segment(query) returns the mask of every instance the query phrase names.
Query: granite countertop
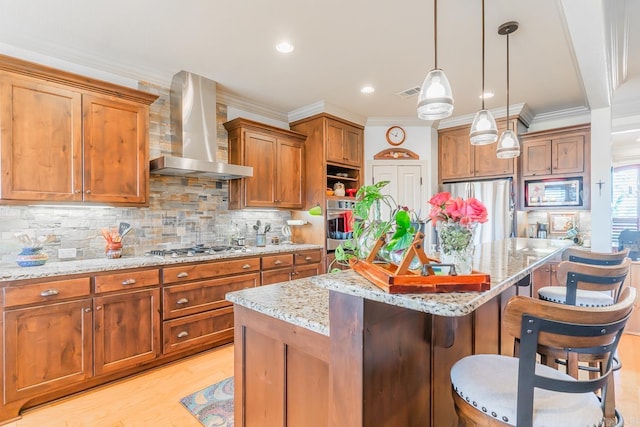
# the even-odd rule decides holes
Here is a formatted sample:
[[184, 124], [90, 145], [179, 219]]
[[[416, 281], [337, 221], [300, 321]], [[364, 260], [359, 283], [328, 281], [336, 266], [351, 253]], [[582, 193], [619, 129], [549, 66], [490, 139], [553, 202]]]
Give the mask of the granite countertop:
[[290, 245], [268, 245], [264, 247], [246, 247], [246, 251], [224, 252], [219, 253], [185, 257], [173, 258], [169, 256], [152, 256], [124, 257], [117, 259], [109, 259], [105, 258], [70, 261], [50, 262], [42, 266], [26, 267], [0, 265], [0, 282], [60, 276], [72, 274], [93, 273], [97, 272], [114, 271], [133, 268], [161, 266], [177, 264], [221, 260], [236, 258], [259, 256], [287, 252], [294, 252], [306, 250], [322, 249], [322, 245], [308, 244], [294, 244]]
[[[271, 285], [227, 294], [227, 300], [270, 316], [312, 329], [309, 325], [324, 325], [326, 319], [328, 329], [328, 291], [340, 292], [431, 314], [450, 317], [463, 316], [471, 312], [521, 279], [572, 244], [570, 241], [520, 238], [515, 238], [481, 245], [474, 256], [474, 269], [491, 275], [491, 288], [483, 292], [428, 293], [418, 294], [388, 294], [354, 271], [345, 271], [317, 276], [288, 283]], [[312, 310], [313, 316], [308, 315], [307, 310]], [[325, 291], [314, 290], [314, 286]]]

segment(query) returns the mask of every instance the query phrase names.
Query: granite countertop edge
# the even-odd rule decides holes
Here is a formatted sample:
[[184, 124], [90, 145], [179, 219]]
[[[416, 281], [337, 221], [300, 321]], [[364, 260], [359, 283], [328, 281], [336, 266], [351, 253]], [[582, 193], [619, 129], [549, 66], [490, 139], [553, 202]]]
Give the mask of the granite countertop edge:
[[54, 277], [67, 275], [105, 272], [147, 267], [157, 267], [175, 265], [187, 263], [202, 262], [259, 256], [289, 252], [297, 252], [307, 250], [322, 249], [323, 245], [309, 244], [296, 244], [292, 245], [268, 245], [264, 247], [247, 247], [247, 251], [223, 252], [197, 256], [176, 258], [156, 256], [144, 256], [124, 257], [117, 259], [109, 259], [105, 258], [81, 260], [50, 262], [42, 266], [26, 267], [0, 265], [0, 283], [12, 281]]

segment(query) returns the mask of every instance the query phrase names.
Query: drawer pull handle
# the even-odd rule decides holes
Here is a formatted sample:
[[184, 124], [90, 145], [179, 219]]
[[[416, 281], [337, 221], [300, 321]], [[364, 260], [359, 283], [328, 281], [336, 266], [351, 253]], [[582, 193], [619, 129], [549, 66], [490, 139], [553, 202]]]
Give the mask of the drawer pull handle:
[[190, 301], [186, 298], [181, 298], [175, 302], [177, 303], [175, 304], [183, 305], [181, 304], [186, 304]]
[[184, 278], [188, 277], [188, 273], [186, 272], [181, 272], [177, 274], [177, 278]]
[[244, 264], [242, 267], [242, 269], [247, 269], [251, 268], [251, 265], [249, 264]]
[[136, 283], [136, 280], [132, 278], [122, 281], [122, 285], [132, 285]]
[[178, 339], [179, 338], [183, 338], [188, 336], [190, 334], [186, 331], [183, 331], [177, 334]]
[[282, 264], [282, 261], [281, 260], [277, 260], [273, 263], [276, 265], [278, 265]]
[[48, 290], [43, 290], [40, 294], [40, 296], [45, 297], [54, 296], [59, 294], [59, 291], [56, 289], [46, 289]]
[[306, 258], [305, 256], [305, 261], [312, 261], [312, 257], [308, 256]]

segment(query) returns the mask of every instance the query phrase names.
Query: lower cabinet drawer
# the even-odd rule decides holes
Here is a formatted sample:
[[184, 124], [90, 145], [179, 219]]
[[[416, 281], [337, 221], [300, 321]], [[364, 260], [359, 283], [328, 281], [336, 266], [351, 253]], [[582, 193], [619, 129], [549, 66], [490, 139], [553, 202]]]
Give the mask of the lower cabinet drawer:
[[258, 286], [260, 285], [260, 273], [253, 273], [222, 278], [199, 281], [181, 285], [168, 286], [163, 289], [163, 319], [165, 320], [198, 313], [231, 305], [231, 303], [225, 300], [226, 293]]
[[219, 342], [232, 340], [234, 335], [234, 324], [233, 307], [226, 307], [224, 308], [163, 322], [163, 353], [167, 354], [179, 351], [188, 350], [196, 347]]

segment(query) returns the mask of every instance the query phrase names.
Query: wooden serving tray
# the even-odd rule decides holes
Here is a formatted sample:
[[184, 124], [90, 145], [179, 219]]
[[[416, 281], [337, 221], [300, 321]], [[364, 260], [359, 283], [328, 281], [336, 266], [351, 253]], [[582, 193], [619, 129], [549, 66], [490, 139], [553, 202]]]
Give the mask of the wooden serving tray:
[[366, 260], [352, 259], [350, 264], [352, 269], [385, 291], [391, 294], [414, 293], [457, 292], [485, 291], [490, 289], [490, 275], [473, 270], [471, 274], [465, 275], [436, 275], [432, 267], [427, 267], [429, 275], [423, 275], [407, 268], [416, 255], [423, 265], [434, 265], [440, 261], [427, 257], [422, 247], [423, 233], [418, 233], [399, 265], [388, 263], [373, 263], [377, 253], [384, 242], [384, 238], [378, 241]]

